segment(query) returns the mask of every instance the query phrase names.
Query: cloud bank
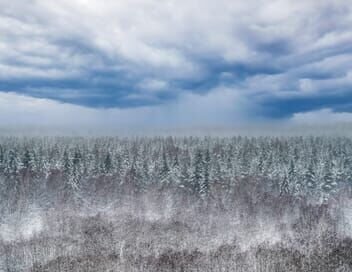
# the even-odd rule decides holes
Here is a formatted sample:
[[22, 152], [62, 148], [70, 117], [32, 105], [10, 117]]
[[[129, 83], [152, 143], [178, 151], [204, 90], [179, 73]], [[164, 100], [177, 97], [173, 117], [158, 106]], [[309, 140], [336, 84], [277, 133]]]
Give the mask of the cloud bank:
[[45, 117], [37, 118], [37, 113], [49, 112], [50, 119], [59, 122], [72, 122], [61, 118], [61, 111], [77, 116], [82, 116], [82, 122], [108, 122], [139, 124], [145, 123], [172, 124], [200, 124], [223, 123], [231, 124], [244, 121], [298, 118], [305, 112], [318, 112], [323, 109], [349, 116], [348, 112], [352, 111], [352, 7], [347, 1], [340, 0], [306, 1], [280, 0], [270, 1], [259, 0], [237, 1], [221, 0], [217, 1], [203, 0], [174, 1], [138, 0], [117, 1], [79, 0], [48, 1], [44, 0], [10, 1], [0, 0], [0, 81], [2, 122], [9, 122], [4, 118], [13, 112], [13, 104], [17, 104], [18, 123], [45, 122]]
[[342, 112], [334, 112], [330, 109], [322, 109], [320, 110], [302, 113], [297, 113], [293, 115], [292, 120], [294, 123], [301, 124], [306, 124], [310, 125], [319, 124], [319, 125], [326, 124], [347, 123], [351, 123], [352, 121], [352, 113]]
[[13, 93], [0, 93], [0, 124], [4, 127], [10, 126], [15, 127], [32, 126], [47, 126], [70, 127], [74, 128], [83, 127], [100, 127], [107, 128], [119, 127], [124, 128], [139, 127], [141, 128], [149, 126], [156, 127], [167, 127], [171, 128], [176, 126], [180, 127], [189, 126], [228, 125], [231, 121], [240, 124], [245, 121], [242, 117], [247, 109], [246, 102], [241, 97], [237, 97], [231, 90], [225, 89], [219, 89], [213, 91], [206, 95], [201, 95], [186, 94], [180, 97], [175, 101], [157, 106], [147, 106], [135, 108], [122, 109], [118, 108], [92, 108], [66, 103], [62, 103], [51, 99], [37, 98], [30, 97]]

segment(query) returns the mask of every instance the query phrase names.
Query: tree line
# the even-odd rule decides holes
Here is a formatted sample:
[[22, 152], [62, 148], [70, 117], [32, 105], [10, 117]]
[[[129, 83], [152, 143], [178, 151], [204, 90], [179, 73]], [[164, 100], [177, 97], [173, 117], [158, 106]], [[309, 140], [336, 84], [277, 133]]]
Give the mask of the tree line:
[[350, 138], [310, 137], [248, 137], [238, 136], [221, 138], [213, 137], [158, 137], [120, 138], [116, 137], [102, 138], [56, 137], [30, 138], [4, 137], [0, 139], [0, 176], [6, 193], [28, 196], [34, 192], [51, 188], [61, 192], [74, 193], [89, 188], [94, 184], [95, 191], [109, 183], [110, 190], [138, 193], [144, 192], [151, 188], [175, 188], [185, 193], [197, 196], [202, 199], [209, 197], [213, 188], [229, 191], [233, 190], [235, 184], [242, 179], [249, 178], [263, 179], [282, 195], [309, 196], [323, 201], [341, 187], [352, 183], [352, 142]]

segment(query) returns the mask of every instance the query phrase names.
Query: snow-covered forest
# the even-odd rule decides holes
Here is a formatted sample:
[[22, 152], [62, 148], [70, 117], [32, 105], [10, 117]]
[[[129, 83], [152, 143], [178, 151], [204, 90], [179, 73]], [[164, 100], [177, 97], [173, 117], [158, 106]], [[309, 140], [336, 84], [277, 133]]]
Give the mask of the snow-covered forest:
[[211, 187], [220, 186], [230, 194], [238, 181], [244, 178], [256, 178], [270, 183], [281, 195], [288, 194], [298, 196], [318, 197], [322, 200], [335, 192], [342, 186], [352, 183], [352, 140], [348, 138], [302, 137], [264, 138], [239, 137], [228, 138], [200, 138], [196, 137], [174, 138], [90, 138], [2, 138], [0, 142], [0, 173], [6, 194], [12, 194], [13, 198], [27, 197], [32, 194], [45, 194], [49, 190], [70, 193], [79, 198], [83, 192], [93, 189], [100, 190], [107, 186], [111, 187], [110, 193], [128, 192], [137, 194], [145, 192], [150, 188], [173, 188], [183, 192], [193, 194], [202, 199], [211, 196]]
[[0, 271], [351, 271], [352, 267], [352, 189], [352, 139], [347, 137], [235, 137], [99, 137], [1, 137], [0, 142]]

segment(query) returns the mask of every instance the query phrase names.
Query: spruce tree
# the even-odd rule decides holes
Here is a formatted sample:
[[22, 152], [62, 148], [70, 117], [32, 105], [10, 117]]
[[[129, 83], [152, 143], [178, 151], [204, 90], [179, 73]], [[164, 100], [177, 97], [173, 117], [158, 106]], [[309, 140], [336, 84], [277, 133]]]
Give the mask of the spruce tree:
[[181, 162], [180, 179], [180, 184], [179, 186], [183, 192], [187, 193], [191, 193], [192, 192], [190, 179], [189, 166], [186, 160], [182, 160]]
[[202, 174], [203, 166], [203, 162], [202, 153], [200, 149], [197, 149], [195, 152], [193, 167], [193, 170], [191, 178], [191, 183], [192, 191], [194, 194], [198, 194], [200, 193], [201, 185], [203, 177]]
[[311, 161], [308, 166], [304, 174], [305, 184], [309, 193], [311, 193], [315, 190], [317, 186], [316, 179], [316, 175], [314, 169], [314, 163], [315, 162]]
[[162, 155], [162, 159], [160, 172], [159, 176], [160, 180], [160, 182], [163, 186], [168, 185], [168, 179], [170, 172], [170, 170], [168, 164], [165, 150], [163, 149]]
[[113, 164], [112, 159], [110, 152], [107, 152], [107, 153], [104, 160], [104, 174], [111, 174], [113, 168]]
[[323, 180], [322, 187], [321, 187], [324, 193], [327, 195], [331, 194], [337, 186], [337, 184], [335, 180], [334, 179], [332, 172], [332, 163], [328, 160], [324, 162], [323, 176]]
[[289, 195], [290, 193], [290, 188], [289, 179], [287, 175], [288, 174], [285, 174], [282, 179], [282, 180], [280, 184], [280, 195], [284, 196], [285, 195]]
[[210, 165], [211, 161], [209, 149], [207, 149], [205, 153], [204, 160], [204, 174], [200, 187], [200, 194], [203, 199], [204, 199], [208, 196], [209, 192], [210, 173]]

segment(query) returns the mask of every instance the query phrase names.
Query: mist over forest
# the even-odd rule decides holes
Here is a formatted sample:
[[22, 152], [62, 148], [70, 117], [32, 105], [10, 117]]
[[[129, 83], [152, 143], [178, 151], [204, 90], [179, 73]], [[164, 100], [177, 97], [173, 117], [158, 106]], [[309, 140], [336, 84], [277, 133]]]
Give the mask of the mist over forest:
[[29, 137], [35, 138], [52, 137], [82, 137], [87, 138], [110, 137], [128, 138], [145, 137], [188, 137], [192, 136], [199, 137], [232, 137], [236, 136], [259, 137], [263, 136], [274, 137], [309, 136], [348, 137], [352, 137], [352, 126], [351, 122], [315, 123], [316, 122], [299, 123], [280, 121], [275, 122], [271, 120], [266, 122], [242, 123], [231, 125], [197, 125], [187, 126], [185, 125], [175, 126], [171, 124], [168, 126], [163, 124], [159, 125], [154, 125], [136, 126], [132, 125], [120, 126], [114, 126], [113, 124], [87, 125], [78, 124], [72, 125], [67, 124], [63, 125], [40, 125], [26, 124], [0, 125], [0, 137], [9, 137], [14, 136], [22, 138]]
[[0, 271], [296, 271], [352, 271], [352, 138], [344, 136], [158, 136], [111, 137], [23, 136], [1, 136], [0, 141]]

